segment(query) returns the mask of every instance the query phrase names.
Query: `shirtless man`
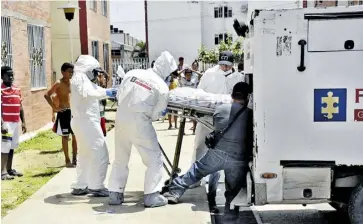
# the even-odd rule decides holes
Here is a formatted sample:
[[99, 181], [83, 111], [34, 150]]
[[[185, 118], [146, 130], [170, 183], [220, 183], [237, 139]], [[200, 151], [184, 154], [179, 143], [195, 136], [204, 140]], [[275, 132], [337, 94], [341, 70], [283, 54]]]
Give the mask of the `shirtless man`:
[[[55, 131], [58, 135], [62, 136], [62, 147], [65, 155], [65, 159], [66, 167], [70, 168], [76, 166], [77, 160], [77, 146], [76, 139], [71, 128], [70, 122], [71, 122], [70, 96], [70, 80], [73, 74], [73, 70], [74, 66], [69, 63], [64, 63], [61, 68], [61, 70], [63, 77], [59, 80], [57, 80], [44, 96], [48, 103], [52, 108], [54, 112], [57, 112], [57, 116], [55, 120], [55, 125], [56, 129]], [[72, 134], [72, 150], [73, 156], [72, 163], [69, 157], [68, 148], [69, 134]], [[54, 93], [57, 95], [58, 101], [58, 105], [53, 102], [51, 97]]]

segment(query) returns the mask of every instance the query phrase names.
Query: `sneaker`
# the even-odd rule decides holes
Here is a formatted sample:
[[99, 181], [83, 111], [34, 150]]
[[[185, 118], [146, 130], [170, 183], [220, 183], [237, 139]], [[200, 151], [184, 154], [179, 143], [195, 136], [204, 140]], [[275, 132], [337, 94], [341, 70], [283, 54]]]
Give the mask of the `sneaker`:
[[169, 192], [166, 192], [163, 196], [166, 198], [169, 204], [175, 204], [179, 203], [179, 199], [180, 197], [176, 195]]
[[109, 203], [107, 204], [112, 205], [121, 205], [124, 201], [124, 195], [123, 193], [115, 192], [111, 192], [113, 191], [109, 192]]
[[168, 204], [168, 200], [162, 195], [161, 196], [159, 192], [154, 192], [156, 193], [148, 194], [144, 195], [144, 205], [145, 207], [149, 207], [151, 208], [164, 206]]
[[8, 174], [11, 176], [16, 176], [21, 177], [24, 175], [22, 173], [18, 172], [14, 169], [10, 170], [9, 169]]
[[104, 189], [89, 189], [89, 193], [93, 195], [95, 197], [109, 197], [109, 192], [107, 188], [102, 188]]
[[1, 180], [13, 180], [14, 178], [15, 177], [11, 176], [7, 173], [1, 175]]
[[86, 189], [73, 189], [71, 193], [72, 195], [79, 196], [83, 196], [88, 194], [89, 193], [88, 188], [84, 188]]

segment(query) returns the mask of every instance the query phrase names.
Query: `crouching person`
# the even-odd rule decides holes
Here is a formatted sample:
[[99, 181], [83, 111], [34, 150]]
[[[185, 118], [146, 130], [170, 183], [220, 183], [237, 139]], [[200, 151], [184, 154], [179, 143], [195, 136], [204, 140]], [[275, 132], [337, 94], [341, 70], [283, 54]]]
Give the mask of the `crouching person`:
[[[240, 82], [234, 86], [232, 94], [233, 103], [229, 104], [224, 104], [216, 108], [213, 118], [214, 129], [217, 137], [215, 146], [211, 149], [199, 160], [195, 162], [185, 174], [174, 179], [169, 187], [169, 192], [164, 194], [170, 204], [178, 203], [180, 198], [189, 187], [208, 175], [221, 170], [225, 171], [225, 193], [226, 201], [225, 208], [229, 209], [231, 202], [241, 189], [246, 186], [246, 177], [248, 170], [248, 161], [252, 153], [252, 135], [253, 129], [252, 110], [247, 108], [249, 89], [248, 83]], [[215, 194], [215, 192], [209, 192], [209, 194]]]

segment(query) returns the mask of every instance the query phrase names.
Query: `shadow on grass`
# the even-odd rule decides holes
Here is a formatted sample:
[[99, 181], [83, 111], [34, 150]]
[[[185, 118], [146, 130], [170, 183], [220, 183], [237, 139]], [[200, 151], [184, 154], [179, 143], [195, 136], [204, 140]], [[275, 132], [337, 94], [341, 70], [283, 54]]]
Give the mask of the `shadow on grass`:
[[46, 171], [46, 172], [33, 175], [31, 177], [35, 178], [38, 177], [46, 177], [55, 175], [59, 173], [60, 171], [61, 170], [57, 170], [53, 171]]
[[64, 150], [60, 149], [58, 150], [54, 150], [44, 151], [40, 151], [39, 154], [44, 155], [51, 154], [55, 154], [59, 153], [63, 151]]

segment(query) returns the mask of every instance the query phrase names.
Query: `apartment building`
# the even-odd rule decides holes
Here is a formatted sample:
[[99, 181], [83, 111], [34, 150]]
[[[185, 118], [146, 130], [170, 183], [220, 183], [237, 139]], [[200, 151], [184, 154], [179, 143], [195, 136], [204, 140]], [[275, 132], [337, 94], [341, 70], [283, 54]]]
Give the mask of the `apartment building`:
[[51, 1], [2, 1], [1, 3], [1, 42], [1, 63], [12, 67], [14, 71], [15, 83], [22, 90], [23, 104], [28, 131], [33, 131], [41, 128], [47, 125], [51, 120], [51, 108], [47, 106], [43, 96], [51, 83], [52, 64], [51, 41]]
[[60, 67], [65, 62], [71, 62], [72, 60], [69, 35], [69, 27], [70, 25], [73, 49], [73, 61], [81, 54], [88, 54], [93, 56], [99, 61], [102, 68], [109, 72], [111, 71], [111, 46], [109, 29], [110, 23], [109, 8], [111, 3], [107, 0], [91, 0], [87, 1], [77, 0], [67, 1], [75, 6], [80, 7], [75, 12], [74, 18], [70, 22], [65, 19], [64, 12], [59, 8], [68, 3], [64, 1], [51, 1], [52, 37], [52, 68], [57, 78], [61, 77]]
[[[209, 48], [214, 48], [223, 40], [230, 38], [234, 41], [237, 37], [233, 28], [233, 21], [236, 17], [246, 21], [247, 5], [246, 1], [232, 1], [228, 2], [216, 1], [147, 1], [146, 11], [147, 17], [147, 21], [146, 34], [150, 61], [154, 60], [159, 56], [162, 51], [167, 50], [176, 58], [183, 56], [186, 63], [191, 64], [197, 57], [199, 48], [203, 45]], [[159, 12], [162, 8], [162, 13]]]

